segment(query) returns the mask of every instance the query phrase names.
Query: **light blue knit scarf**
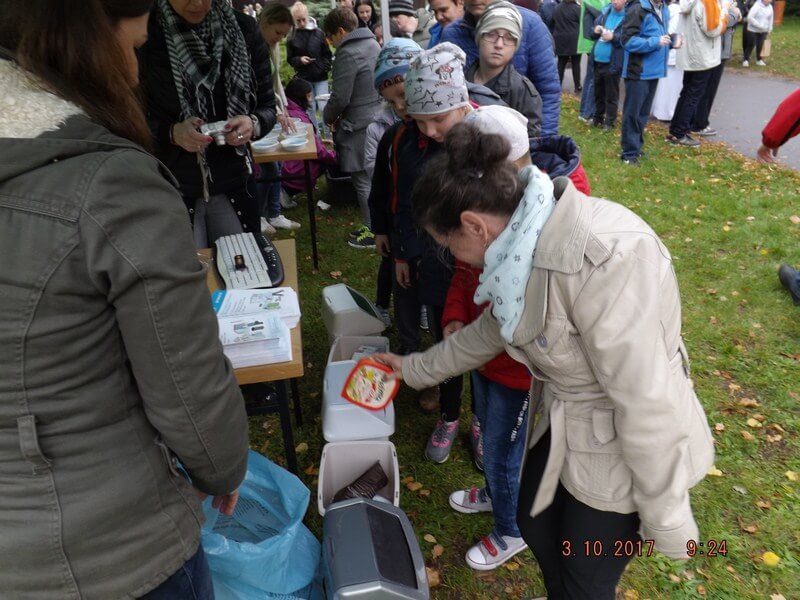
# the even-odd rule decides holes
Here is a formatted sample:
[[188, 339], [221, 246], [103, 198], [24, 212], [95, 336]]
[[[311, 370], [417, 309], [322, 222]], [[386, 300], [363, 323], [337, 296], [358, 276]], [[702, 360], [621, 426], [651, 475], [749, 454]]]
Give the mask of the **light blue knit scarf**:
[[520, 173], [520, 180], [525, 189], [522, 199], [505, 228], [486, 250], [483, 271], [474, 298], [476, 305], [491, 302], [491, 312], [501, 327], [500, 332], [504, 340], [510, 343], [525, 307], [525, 291], [532, 268], [535, 250], [541, 232], [555, 206], [552, 181], [534, 166], [527, 166]]

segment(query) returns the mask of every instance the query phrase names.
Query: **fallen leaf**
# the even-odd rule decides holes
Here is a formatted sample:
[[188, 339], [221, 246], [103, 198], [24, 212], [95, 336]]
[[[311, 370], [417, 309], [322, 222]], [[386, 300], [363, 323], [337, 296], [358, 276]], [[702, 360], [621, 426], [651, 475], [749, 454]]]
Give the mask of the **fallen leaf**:
[[785, 430], [778, 424], [773, 423], [773, 424], [768, 425], [767, 428], [781, 433], [785, 433]]
[[749, 432], [744, 430], [740, 432], [741, 436], [747, 441], [751, 441], [755, 439], [755, 437]]
[[710, 476], [720, 477], [723, 475], [722, 471], [716, 468], [714, 464], [712, 466], [707, 473]]
[[790, 218], [791, 223], [795, 224], [796, 225], [800, 224], [800, 216], [796, 215], [792, 215]]
[[439, 586], [441, 584], [441, 580], [440, 575], [438, 571], [426, 566], [425, 569], [429, 587], [432, 588]]
[[727, 225], [724, 225], [722, 229], [724, 230], [722, 231], [729, 232], [731, 229], [731, 227]]
[[738, 485], [734, 485], [732, 489], [741, 495], [746, 495], [748, 494], [747, 490], [743, 487]]
[[423, 486], [423, 484], [419, 482], [411, 482], [405, 485], [411, 491], [415, 491], [420, 490]]
[[727, 565], [725, 569], [731, 573], [736, 573], [735, 568], [730, 565]]
[[769, 567], [774, 567], [778, 565], [781, 559], [778, 555], [770, 551], [768, 551], [763, 553], [761, 558], [764, 564]]
[[751, 222], [755, 220], [755, 217], [753, 216], [749, 216], [745, 219], [749, 222]]
[[706, 293], [707, 293], [712, 295], [717, 294], [717, 289], [713, 288], [708, 288], [707, 290], [706, 288]]
[[431, 492], [429, 489], [422, 489], [419, 491], [419, 495], [423, 497], [427, 497], [430, 496]]
[[770, 596], [770, 600], [786, 600], [785, 596], [784, 596], [781, 594], [771, 594]]
[[728, 386], [729, 391], [733, 393], [741, 390], [741, 386], [738, 385], [734, 383], [729, 383]]
[[672, 573], [668, 574], [670, 580], [674, 583], [679, 584], [682, 582], [681, 578], [676, 575]]
[[718, 432], [721, 432], [725, 430], [725, 426], [724, 423], [716, 423], [714, 426], [714, 430]]
[[639, 600], [640, 598], [639, 593], [635, 590], [626, 590], [623, 594], [623, 599], [626, 600]]
[[698, 585], [696, 588], [697, 593], [702, 596], [706, 596], [706, 590], [705, 586], [701, 584], [702, 585]]
[[320, 474], [319, 473], [319, 469], [317, 468], [312, 464], [304, 470], [304, 473], [311, 476]]
[[442, 555], [444, 551], [444, 547], [440, 544], [436, 544], [432, 549], [432, 558], [436, 558]]
[[778, 434], [774, 435], [768, 434], [766, 436], [766, 441], [769, 443], [776, 443], [782, 440], [782, 436]]
[[760, 428], [763, 426], [762, 423], [757, 420], [756, 419], [752, 417], [747, 419], [746, 423], [748, 427], [755, 428]]
[[766, 418], [761, 414], [753, 414], [752, 417], [758, 421], [762, 423], [764, 422]]
[[332, 271], [331, 273], [330, 271], [330, 276], [335, 279], [337, 279], [341, 277], [342, 276], [342, 272], [340, 271]]
[[751, 408], [759, 406], [759, 404], [756, 400], [749, 398], [743, 398], [738, 401], [738, 405], [745, 407]]
[[790, 470], [785, 472], [785, 476], [791, 481], [795, 482], [798, 481], [798, 473]]
[[436, 544], [437, 542], [436, 538], [431, 534], [424, 534], [423, 539], [427, 542], [432, 544]]
[[295, 451], [298, 454], [304, 453], [308, 451], [309, 448], [307, 443], [303, 442], [302, 442], [296, 446]]
[[515, 571], [519, 569], [519, 564], [515, 562], [511, 561], [504, 563], [503, 567], [508, 570], [513, 571]]
[[747, 524], [743, 522], [741, 518], [738, 518], [739, 525], [741, 530], [746, 533], [750, 534], [754, 534], [758, 531], [758, 527], [754, 524]]
[[683, 577], [688, 581], [694, 579], [695, 575], [693, 571], [689, 570], [686, 570], [682, 572]]
[[414, 481], [414, 477], [412, 476], [405, 476], [401, 481], [402, 485], [403, 483], [404, 485]]
[[766, 510], [772, 508], [772, 503], [768, 500], [757, 500], [755, 504], [758, 508]]

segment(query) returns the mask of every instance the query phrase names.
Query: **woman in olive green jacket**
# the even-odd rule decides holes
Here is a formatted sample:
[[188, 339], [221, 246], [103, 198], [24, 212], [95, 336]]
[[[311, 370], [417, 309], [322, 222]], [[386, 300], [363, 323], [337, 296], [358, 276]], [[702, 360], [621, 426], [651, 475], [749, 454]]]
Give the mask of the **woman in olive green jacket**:
[[[0, 314], [0, 597], [44, 600], [135, 598], [170, 584], [191, 571], [194, 587], [210, 589], [207, 566], [198, 547], [202, 515], [197, 492], [218, 496], [224, 511], [231, 512], [246, 468], [247, 428], [241, 395], [220, 346], [202, 267], [197, 259], [185, 210], [170, 174], [141, 146], [149, 144], [148, 128], [133, 92], [136, 76], [135, 47], [145, 40], [149, 0], [35, 0], [3, 4], [0, 45], [16, 52], [16, 61], [0, 60]], [[191, 478], [191, 483], [177, 471], [177, 457]]]
[[650, 227], [622, 205], [581, 195], [567, 178], [549, 179], [532, 166], [519, 173], [505, 160], [509, 147], [504, 139], [460, 125], [448, 134], [447, 154], [434, 160], [414, 191], [418, 223], [460, 260], [484, 268], [475, 302], [492, 302], [491, 310], [425, 353], [383, 357], [408, 384], [419, 390], [480, 366], [504, 350], [531, 369], [535, 382], [527, 454], [521, 482], [518, 526], [541, 566], [549, 598], [614, 599], [616, 584], [629, 558], [657, 550], [673, 558], [687, 558], [687, 541], [699, 539], [688, 491], [704, 477], [713, 461], [713, 443], [704, 412], [692, 388], [681, 332], [681, 301], [669, 253]]

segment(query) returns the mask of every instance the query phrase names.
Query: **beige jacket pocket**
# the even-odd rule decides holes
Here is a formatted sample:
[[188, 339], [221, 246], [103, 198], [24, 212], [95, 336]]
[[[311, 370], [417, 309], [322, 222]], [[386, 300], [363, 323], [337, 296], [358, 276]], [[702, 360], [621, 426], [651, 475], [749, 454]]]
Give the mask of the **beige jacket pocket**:
[[590, 420], [567, 417], [566, 432], [568, 451], [566, 457], [565, 474], [571, 486], [578, 492], [605, 502], [614, 502], [629, 498], [632, 487], [632, 473], [623, 460], [622, 448], [614, 427], [614, 410], [610, 408], [593, 408]]

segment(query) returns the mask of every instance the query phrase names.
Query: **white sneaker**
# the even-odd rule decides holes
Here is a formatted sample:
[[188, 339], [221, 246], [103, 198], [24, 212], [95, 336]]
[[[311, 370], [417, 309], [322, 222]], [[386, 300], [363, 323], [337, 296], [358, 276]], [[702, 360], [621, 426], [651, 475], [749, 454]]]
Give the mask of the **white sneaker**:
[[747, 68], [750, 66], [748, 60], [743, 60], [742, 65], [742, 67]]
[[279, 215], [279, 216], [269, 219], [269, 223], [276, 229], [296, 229], [300, 228], [300, 223], [290, 220], [283, 215]]
[[492, 512], [492, 502], [487, 493], [485, 488], [478, 488], [473, 486], [472, 488], [457, 491], [452, 493], [449, 498], [449, 503], [452, 509], [465, 514], [473, 514], [483, 512]]
[[293, 208], [297, 206], [297, 202], [293, 200], [285, 190], [281, 187], [280, 196], [280, 204], [284, 209], [288, 209]]
[[321, 200], [318, 200], [316, 204], [319, 209], [323, 211], [328, 211], [331, 207], [331, 205]]
[[506, 562], [514, 556], [525, 549], [527, 545], [521, 537], [499, 536], [493, 532], [489, 535], [484, 537], [475, 545], [469, 549], [465, 557], [468, 565], [473, 569], [483, 571], [492, 570]]
[[260, 219], [261, 230], [263, 234], [269, 235], [273, 235], [276, 233], [276, 229], [269, 222], [266, 218], [262, 217]]
[[757, 60], [756, 65], [762, 67], [767, 66], [766, 62], [762, 60]]

